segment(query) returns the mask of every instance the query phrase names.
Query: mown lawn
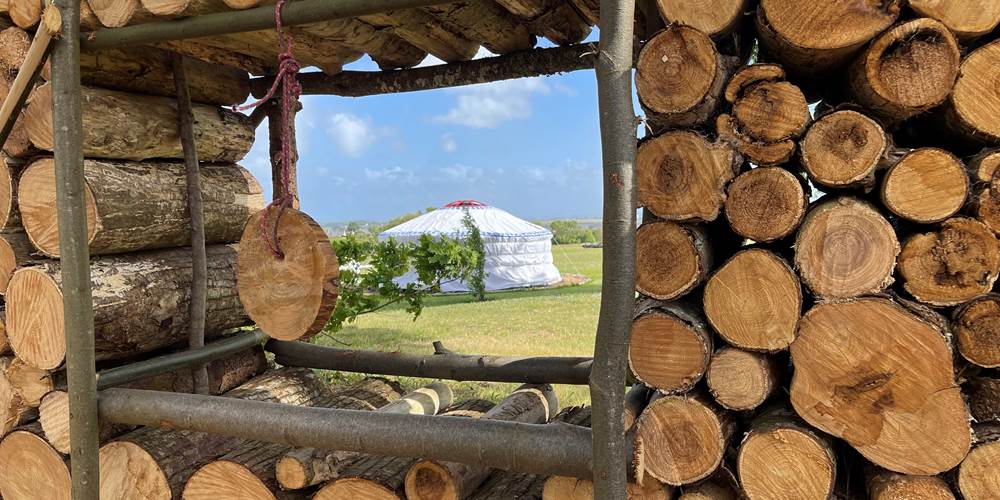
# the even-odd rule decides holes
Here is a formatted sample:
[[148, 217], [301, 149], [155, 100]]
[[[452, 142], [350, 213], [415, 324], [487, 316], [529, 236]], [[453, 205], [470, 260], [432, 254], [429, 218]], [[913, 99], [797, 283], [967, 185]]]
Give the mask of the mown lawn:
[[[585, 284], [552, 289], [499, 292], [489, 294], [486, 302], [475, 302], [466, 295], [439, 296], [429, 299], [422, 314], [414, 322], [401, 307], [393, 307], [364, 316], [335, 335], [336, 340], [320, 336], [314, 342], [334, 346], [342, 346], [338, 342], [349, 344], [352, 348], [429, 354], [433, 351], [431, 343], [439, 339], [451, 351], [474, 354], [592, 356], [599, 308], [601, 275], [601, 249], [590, 249], [577, 245], [557, 245], [552, 250], [557, 267], [564, 274], [582, 274], [591, 280]], [[512, 390], [516, 385], [475, 382], [449, 382], [456, 393], [456, 400], [472, 398], [499, 400]], [[557, 386], [556, 390], [563, 406], [590, 402], [586, 386]], [[402, 378], [402, 383], [409, 389], [426, 381], [414, 378]], [[354, 379], [355, 375], [332, 375]]]

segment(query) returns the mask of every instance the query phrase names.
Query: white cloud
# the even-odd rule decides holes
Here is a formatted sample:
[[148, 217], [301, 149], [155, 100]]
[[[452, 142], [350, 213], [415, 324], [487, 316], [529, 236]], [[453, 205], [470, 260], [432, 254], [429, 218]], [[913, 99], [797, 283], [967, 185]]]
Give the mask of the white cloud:
[[475, 167], [471, 167], [464, 165], [454, 165], [440, 168], [440, 172], [446, 177], [453, 180], [466, 181], [470, 182], [478, 180], [483, 176], [484, 172], [482, 168]]
[[340, 150], [349, 156], [358, 157], [376, 141], [376, 135], [371, 126], [370, 120], [348, 113], [335, 113], [330, 117], [327, 134], [335, 143]]
[[458, 146], [457, 142], [454, 137], [452, 133], [445, 133], [441, 139], [442, 147], [445, 151], [449, 153], [453, 153], [458, 150]]
[[396, 167], [380, 169], [373, 169], [365, 168], [364, 172], [366, 179], [383, 183], [396, 184], [419, 184], [419, 179], [412, 170], [396, 166]]
[[507, 121], [522, 120], [530, 117], [532, 113], [532, 95], [537, 94], [546, 95], [550, 93], [550, 88], [540, 77], [503, 81], [493, 83], [474, 85], [461, 90], [456, 97], [456, 105], [445, 114], [434, 117], [434, 121], [442, 123], [452, 123], [475, 128], [493, 128]]

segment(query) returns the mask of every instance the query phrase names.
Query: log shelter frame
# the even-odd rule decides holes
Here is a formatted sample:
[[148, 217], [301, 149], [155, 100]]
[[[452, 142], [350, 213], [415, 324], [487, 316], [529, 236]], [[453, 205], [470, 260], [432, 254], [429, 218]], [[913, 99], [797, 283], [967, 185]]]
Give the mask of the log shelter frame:
[[[634, 1], [601, 0], [600, 41], [597, 50], [568, 47], [530, 51], [555, 59], [553, 65], [538, 64], [535, 73], [503, 62], [527, 57], [527, 53], [446, 65], [432, 71], [457, 72], [450, 86], [474, 83], [461, 73], [488, 66], [483, 82], [595, 67], [597, 77], [604, 188], [603, 229], [605, 236], [601, 305], [593, 361], [577, 358], [530, 358], [532, 362], [580, 383], [589, 382], [593, 406], [593, 429], [570, 429], [564, 424], [526, 424], [408, 415], [384, 415], [338, 410], [292, 407], [212, 396], [153, 393], [129, 389], [98, 390], [166, 371], [203, 364], [241, 348], [261, 343], [266, 336], [256, 330], [193, 350], [96, 373], [89, 254], [85, 219], [79, 50], [140, 44], [274, 28], [272, 6], [97, 31], [80, 37], [80, 0], [53, 0], [61, 16], [61, 37], [51, 43], [54, 149], [67, 350], [67, 373], [71, 421], [72, 499], [99, 500], [98, 417], [121, 423], [153, 425], [167, 423], [179, 427], [279, 442], [296, 433], [281, 433], [293, 427], [316, 439], [310, 446], [331, 445], [354, 451], [465, 460], [524, 472], [564, 474], [594, 478], [595, 499], [625, 500], [627, 454], [622, 415], [626, 378], [626, 350], [634, 300], [636, 206], [634, 176], [637, 122], [632, 103]], [[446, 0], [301, 0], [287, 4], [282, 14], [285, 25], [297, 25], [450, 2]], [[370, 89], [365, 95], [393, 92], [390, 79], [431, 71], [428, 67], [369, 75], [305, 76], [305, 88], [336, 95], [351, 92], [351, 78]], [[405, 426], [420, 448], [378, 439]], [[496, 378], [526, 379], [502, 366]], [[408, 81], [406, 91], [441, 87]], [[450, 441], [469, 445], [477, 454], [447, 446]], [[491, 379], [491, 375], [465, 372], [463, 376]], [[588, 367], [588, 381], [579, 375], [581, 366]], [[303, 364], [330, 366], [325, 360]], [[446, 378], [447, 366], [434, 374]], [[550, 443], [552, 447], [537, 447], [536, 442]], [[576, 60], [558, 57], [576, 53]]]

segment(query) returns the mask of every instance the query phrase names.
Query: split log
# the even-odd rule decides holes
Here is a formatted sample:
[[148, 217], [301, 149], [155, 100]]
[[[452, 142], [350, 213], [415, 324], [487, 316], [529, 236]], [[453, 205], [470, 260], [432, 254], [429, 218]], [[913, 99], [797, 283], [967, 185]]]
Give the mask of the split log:
[[[144, 498], [180, 498], [185, 483], [196, 470], [208, 462], [245, 443], [243, 439], [222, 435], [164, 428], [143, 427], [100, 447], [100, 474], [101, 498], [110, 500]], [[280, 369], [257, 377], [229, 392], [224, 396], [244, 399], [302, 406], [307, 406], [329, 394], [329, 387], [309, 369]]]
[[[323, 450], [311, 448], [300, 448], [285, 453], [275, 465], [275, 477], [283, 490], [298, 490], [317, 485], [341, 476], [347, 467], [364, 455], [356, 452]], [[396, 413], [434, 415], [442, 409], [450, 405], [453, 395], [449, 387], [439, 383], [433, 383], [410, 393], [376, 411], [387, 413]]]
[[945, 102], [955, 84], [961, 59], [958, 42], [945, 25], [932, 19], [920, 18], [898, 25], [882, 34], [871, 43], [851, 66], [849, 76], [850, 89], [857, 102], [889, 123], [897, 123], [936, 107]]
[[833, 495], [836, 475], [837, 461], [832, 440], [810, 428], [796, 417], [791, 409], [778, 406], [764, 412], [753, 420], [749, 432], [741, 443], [736, 461], [741, 485], [749, 500], [787, 498], [801, 500], [826, 500]]
[[958, 489], [965, 500], [990, 500], [996, 498], [996, 492], [1000, 490], [1000, 430], [994, 425], [987, 425], [976, 426], [977, 444], [969, 453], [958, 469], [957, 480]]
[[971, 214], [976, 218], [988, 226], [996, 233], [1000, 233], [1000, 182], [996, 182], [996, 174], [1000, 165], [1000, 150], [988, 149], [973, 157], [969, 162], [968, 167], [971, 175], [973, 186], [971, 201]]
[[978, 143], [993, 144], [1000, 144], [1000, 125], [995, 118], [1000, 109], [1000, 89], [993, 84], [1000, 76], [1000, 41], [995, 41], [973, 51], [964, 58], [959, 69], [959, 76], [946, 105], [944, 114], [945, 124], [949, 129], [967, 139]]
[[798, 0], [762, 0], [758, 8], [756, 18], [759, 40], [770, 55], [776, 58], [793, 72], [809, 75], [830, 71], [849, 62], [853, 55], [868, 42], [896, 21], [903, 3], [899, 0], [889, 0], [881, 2], [857, 2], [853, 0], [834, 0], [823, 2], [802, 2]]
[[845, 302], [817, 304], [801, 320], [799, 338], [790, 346], [795, 373], [791, 387], [791, 401], [797, 413], [810, 424], [825, 432], [845, 440], [869, 460], [886, 469], [906, 474], [933, 475], [955, 467], [968, 452], [971, 442], [968, 411], [954, 376], [951, 351], [942, 320], [925, 309], [915, 313], [886, 298], [863, 298]]
[[712, 356], [706, 375], [707, 386], [715, 401], [724, 408], [737, 411], [748, 411], [757, 408], [781, 387], [780, 369], [775, 359], [766, 355], [742, 350], [731, 347], [723, 347]]
[[672, 25], [649, 39], [639, 52], [636, 64], [635, 83], [640, 103], [645, 111], [648, 120], [655, 128], [688, 127], [702, 124], [710, 120], [719, 105], [722, 92], [731, 70], [736, 64], [735, 58], [723, 57], [716, 49], [715, 45], [707, 35], [693, 28], [681, 25]]
[[990, 0], [957, 1], [951, 0], [909, 0], [909, 7], [919, 15], [936, 19], [946, 25], [962, 42], [969, 42], [990, 33], [1000, 22], [1000, 5]]
[[635, 449], [643, 461], [645, 473], [666, 484], [677, 486], [694, 483], [709, 476], [720, 467], [734, 429], [730, 414], [719, 409], [705, 397], [688, 395], [664, 396], [650, 403], [639, 419], [635, 441]]
[[642, 225], [637, 232], [636, 252], [637, 258], [636, 290], [645, 295], [662, 300], [670, 300], [678, 298], [688, 293], [705, 280], [707, 273], [712, 267], [712, 259], [706, 235], [701, 227], [684, 225], [663, 221], [654, 221]]
[[54, 387], [52, 375], [50, 371], [34, 368], [19, 359], [14, 358], [4, 370], [3, 374], [11, 385], [17, 398], [27, 407], [38, 407], [43, 397], [52, 391]]
[[979, 423], [989, 423], [1000, 424], [1000, 378], [975, 377], [968, 381], [963, 385], [968, 401], [972, 418]]
[[1000, 368], [1000, 295], [990, 293], [979, 298], [973, 300], [954, 310], [952, 327], [954, 332], [959, 353], [967, 360], [976, 365], [989, 368]]
[[904, 288], [919, 301], [936, 306], [949, 306], [961, 304], [990, 292], [1000, 272], [1000, 243], [992, 231], [984, 224], [974, 219], [962, 217], [955, 217], [944, 222], [938, 231], [914, 235], [907, 240], [899, 257], [899, 268], [904, 284]]
[[0, 295], [5, 294], [10, 279], [17, 268], [34, 264], [39, 260], [35, 257], [36, 251], [23, 229], [2, 229], [0, 233]]
[[[240, 243], [238, 270], [238, 282], [239, 298], [250, 318], [270, 337], [282, 340], [308, 339], [323, 329], [329, 320], [336, 304], [339, 282], [339, 264], [328, 237], [322, 227], [306, 214], [295, 209], [277, 210], [263, 210], [252, 216], [246, 225]], [[280, 248], [281, 258], [276, 257], [261, 232], [265, 225], [271, 239], [275, 235]]]
[[[411, 500], [460, 500], [468, 497], [480, 486], [493, 470], [487, 467], [451, 462], [424, 459], [416, 462], [405, 475], [404, 486], [406, 497]], [[546, 423], [558, 410], [558, 402], [552, 387], [547, 385], [523, 385], [509, 395], [479, 418], [485, 419], [538, 424]]]
[[590, 23], [568, 2], [556, 0], [496, 0], [499, 4], [512, 14], [525, 21], [533, 34], [545, 37], [557, 45], [567, 45], [580, 42], [590, 34], [591, 30]]
[[[207, 370], [209, 381], [209, 394], [221, 394], [237, 387], [267, 370], [268, 364], [262, 348], [256, 347], [208, 363]], [[70, 454], [70, 422], [68, 393], [64, 390], [56, 390], [47, 394], [42, 398], [39, 408], [39, 419], [46, 441], [57, 451], [64, 454]], [[194, 383], [191, 370], [179, 370], [126, 384], [126, 388], [188, 393], [194, 393]], [[135, 426], [101, 421], [97, 432], [101, 443], [108, 441], [135, 428]]]
[[906, 499], [929, 500], [954, 500], [955, 497], [946, 481], [938, 476], [920, 476], [899, 474], [872, 467], [866, 474], [866, 484], [870, 500], [887, 500]]
[[893, 281], [892, 276], [900, 246], [892, 227], [884, 217], [871, 205], [857, 198], [842, 197], [821, 203], [809, 211], [796, 236], [794, 261], [803, 282], [818, 296], [824, 298], [847, 298], [881, 292]]
[[[185, 185], [185, 168], [183, 163], [156, 161], [145, 161], [141, 163], [87, 159], [83, 164], [85, 203], [87, 214], [87, 236], [91, 255], [99, 255], [184, 246], [190, 244], [191, 232]], [[264, 207], [262, 188], [250, 172], [234, 164], [201, 165], [200, 173], [206, 244], [230, 243], [239, 240], [247, 220]], [[43, 158], [31, 163], [20, 176], [18, 200], [23, 225], [33, 245], [43, 254], [55, 258], [60, 257], [55, 168], [53, 158]]]
[[717, 270], [707, 283], [703, 295], [704, 312], [708, 321], [724, 340], [733, 346], [754, 351], [773, 352], [786, 349], [795, 338], [802, 306], [803, 297], [799, 280], [789, 265], [778, 255], [763, 249], [750, 249], [738, 253]]
[[298, 27], [302, 30], [318, 37], [339, 43], [345, 48], [359, 52], [368, 53], [381, 69], [409, 68], [417, 65], [426, 58], [427, 52], [413, 45], [390, 32], [376, 29], [370, 25], [355, 19], [339, 19]]
[[744, 18], [747, 6], [747, 0], [726, 0], [709, 4], [698, 0], [683, 0], [679, 1], [665, 0], [656, 0], [657, 8], [664, 21], [670, 24], [681, 24], [690, 26], [715, 39], [719, 39], [732, 33]]
[[859, 112], [851, 110], [841, 110], [824, 115], [812, 124], [799, 144], [801, 164], [812, 181], [825, 187], [831, 188], [872, 187], [875, 183], [874, 173], [891, 144], [887, 134], [878, 122]]
[[807, 211], [809, 196], [799, 177], [787, 170], [777, 167], [764, 167], [753, 169], [736, 177], [727, 188], [725, 206], [725, 215], [733, 231], [742, 237], [758, 242], [771, 242], [788, 236], [799, 226]]
[[[168, 98], [125, 93], [90, 87], [82, 87], [83, 119], [83, 153], [88, 157], [142, 160], [149, 158], [183, 158], [183, 153], [177, 127], [177, 113], [175, 100]], [[193, 109], [195, 120], [195, 134], [199, 160], [207, 162], [231, 162], [240, 160], [247, 154], [254, 140], [254, 129], [246, 115], [206, 105], [194, 105]], [[52, 88], [47, 84], [35, 90], [24, 115], [25, 127], [33, 145], [47, 151], [53, 151]]]
[[380, 29], [388, 30], [417, 47], [447, 62], [463, 61], [472, 59], [478, 51], [478, 44], [459, 34], [454, 33], [445, 28], [429, 14], [419, 9], [408, 9], [360, 16], [360, 20]]
[[722, 142], [711, 143], [696, 132], [684, 130], [668, 132], [643, 142], [638, 148], [636, 159], [637, 190], [640, 204], [662, 219], [682, 221], [711, 221], [716, 219], [725, 201], [725, 187], [739, 171], [743, 159], [730, 144]]
[[[592, 480], [561, 476], [551, 476], [545, 481], [542, 494], [542, 500], [594, 500], [594, 486]], [[661, 483], [650, 477], [645, 477], [641, 483], [629, 482], [626, 487], [626, 499], [631, 500], [668, 500], [673, 498], [674, 487]]]
[[[102, 257], [91, 261], [91, 278], [95, 316], [96, 360], [118, 359], [168, 346], [187, 337], [188, 307], [192, 267], [189, 249], [182, 248], [151, 252]], [[43, 369], [54, 369], [62, 363], [66, 353], [60, 267], [58, 262], [48, 262], [42, 265], [20, 269], [13, 276], [6, 295], [8, 335], [15, 353], [29, 365]], [[236, 294], [236, 249], [231, 246], [208, 246], [208, 297], [206, 335], [211, 335], [251, 324]]]
[[880, 193], [883, 204], [896, 215], [920, 223], [933, 223], [942, 221], [956, 214], [964, 205], [969, 192], [969, 179], [964, 165], [958, 158], [946, 151], [935, 148], [920, 148], [906, 154], [888, 170], [883, 179]]
[[521, 50], [529, 50], [535, 46], [535, 36], [529, 32], [526, 24], [520, 21], [492, 0], [471, 0], [473, 1], [440, 4], [423, 7], [422, 10], [430, 14], [450, 31], [461, 34], [473, 41], [479, 43], [492, 52], [500, 55]]
[[6, 500], [32, 500], [42, 498], [49, 500], [71, 500], [71, 482], [69, 465], [66, 458], [46, 443], [40, 436], [29, 430], [17, 430], [7, 435], [0, 443], [0, 465], [5, 473], [0, 475], [0, 494]]

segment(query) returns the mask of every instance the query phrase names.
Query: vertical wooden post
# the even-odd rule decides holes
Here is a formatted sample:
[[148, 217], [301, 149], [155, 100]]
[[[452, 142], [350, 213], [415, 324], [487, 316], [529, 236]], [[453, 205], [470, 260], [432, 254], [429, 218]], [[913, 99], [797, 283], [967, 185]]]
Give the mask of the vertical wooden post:
[[66, 359], [69, 396], [72, 482], [72, 499], [77, 500], [99, 500], [97, 391], [95, 369], [93, 315], [84, 189], [79, 54], [80, 1], [76, 0], [54, 0], [61, 18], [61, 38], [55, 42], [52, 51], [53, 126], [59, 237], [67, 351]]
[[632, 101], [633, 23], [635, 3], [631, 1], [601, 0], [600, 45], [596, 66], [604, 177], [603, 231], [604, 239], [602, 299], [590, 383], [592, 403], [592, 429], [594, 497], [609, 500], [626, 500], [627, 449], [623, 421], [627, 347], [632, 312], [634, 305], [636, 208], [634, 179], [637, 123]]
[[290, 141], [289, 148], [291, 155], [290, 170], [289, 174], [291, 195], [293, 195], [292, 208], [299, 209], [299, 202], [297, 184], [297, 166], [298, 154], [297, 150], [295, 120], [297, 113], [301, 108], [301, 103], [296, 101], [288, 115], [288, 120], [287, 124], [282, 124], [282, 118], [280, 98], [276, 96], [264, 105], [268, 106], [269, 150], [272, 169], [272, 179], [273, 199], [278, 199], [286, 194], [281, 177], [281, 161], [282, 149], [281, 145], [283, 126], [288, 127]]

